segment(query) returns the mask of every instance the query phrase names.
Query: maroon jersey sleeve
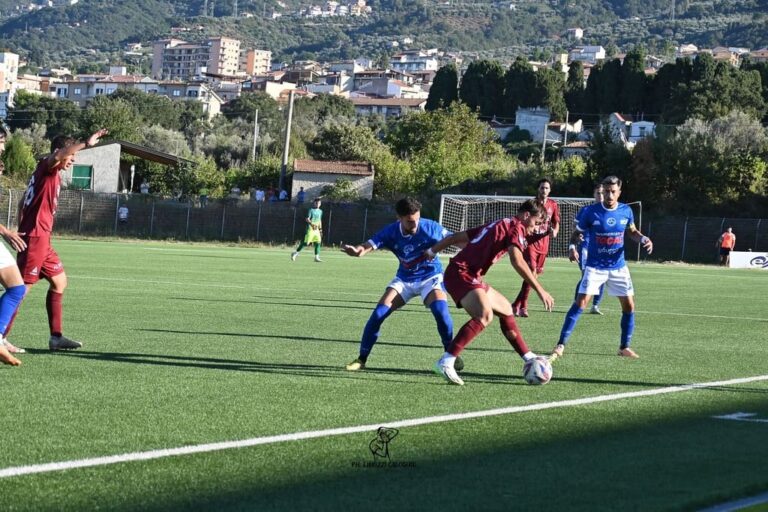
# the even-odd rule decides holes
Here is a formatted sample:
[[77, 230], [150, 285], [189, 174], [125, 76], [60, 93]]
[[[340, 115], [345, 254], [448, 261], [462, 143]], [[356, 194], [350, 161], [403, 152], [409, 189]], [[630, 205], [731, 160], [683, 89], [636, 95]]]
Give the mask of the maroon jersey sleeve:
[[560, 215], [559, 206], [556, 201], [549, 200], [551, 201], [553, 205], [553, 209], [551, 217], [550, 224], [555, 223], [559, 226], [560, 222]]

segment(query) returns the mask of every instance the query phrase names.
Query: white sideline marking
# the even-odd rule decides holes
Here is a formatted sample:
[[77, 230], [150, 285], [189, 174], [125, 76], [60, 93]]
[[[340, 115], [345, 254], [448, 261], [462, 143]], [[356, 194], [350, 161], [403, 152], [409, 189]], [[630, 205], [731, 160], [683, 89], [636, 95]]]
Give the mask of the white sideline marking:
[[726, 503], [700, 510], [699, 512], [733, 512], [757, 505], [768, 503], [768, 493], [763, 493], [763, 494]]
[[721, 381], [698, 383], [639, 391], [605, 395], [568, 400], [463, 413], [434, 416], [373, 424], [261, 437], [240, 440], [179, 447], [68, 461], [56, 462], [5, 468], [0, 471], [0, 479], [25, 475], [115, 464], [127, 462], [151, 460], [169, 457], [211, 452], [270, 444], [375, 431], [382, 426], [397, 428], [409, 427], [477, 418], [481, 418], [526, 412], [578, 406], [627, 399], [675, 393], [711, 387], [718, 387], [764, 381], [768, 381], [768, 375], [757, 376]]

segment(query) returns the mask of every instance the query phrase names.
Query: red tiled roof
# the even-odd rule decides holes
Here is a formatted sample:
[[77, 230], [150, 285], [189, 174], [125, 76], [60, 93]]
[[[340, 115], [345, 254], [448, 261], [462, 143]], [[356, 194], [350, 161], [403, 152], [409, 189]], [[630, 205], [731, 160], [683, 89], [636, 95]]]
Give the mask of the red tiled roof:
[[307, 160], [300, 160], [294, 160], [294, 172], [324, 173], [333, 174], [364, 175], [373, 175], [373, 168], [371, 164], [366, 162], [344, 161], [329, 161]]

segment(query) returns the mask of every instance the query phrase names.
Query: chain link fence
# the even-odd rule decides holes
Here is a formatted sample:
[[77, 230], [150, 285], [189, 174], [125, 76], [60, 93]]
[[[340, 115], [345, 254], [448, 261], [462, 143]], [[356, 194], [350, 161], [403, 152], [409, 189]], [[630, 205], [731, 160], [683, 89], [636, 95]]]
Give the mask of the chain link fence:
[[[136, 194], [107, 194], [62, 189], [59, 199], [55, 227], [55, 233], [73, 235], [202, 241], [248, 241], [280, 245], [291, 245], [304, 236], [306, 214], [310, 204], [298, 205], [286, 202], [256, 202], [248, 199], [210, 200], [206, 206], [148, 195]], [[654, 252], [649, 258], [630, 241], [627, 249], [630, 259], [708, 263], [718, 260], [717, 238], [730, 225], [737, 237], [736, 251], [768, 252], [768, 219], [681, 217], [663, 217], [655, 218], [643, 219], [642, 231], [654, 240]], [[360, 243], [396, 218], [393, 205], [342, 203], [323, 203], [323, 244]], [[19, 190], [1, 190], [0, 195], [0, 217], [8, 227], [17, 225], [19, 203], [23, 193]], [[122, 204], [129, 208], [128, 222], [119, 222], [118, 209]]]

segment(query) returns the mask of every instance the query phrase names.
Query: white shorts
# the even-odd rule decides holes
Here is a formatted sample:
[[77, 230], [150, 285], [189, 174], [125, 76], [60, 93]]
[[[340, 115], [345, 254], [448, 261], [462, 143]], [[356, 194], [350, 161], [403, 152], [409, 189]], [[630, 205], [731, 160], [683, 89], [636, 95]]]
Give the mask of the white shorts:
[[11, 266], [15, 266], [17, 264], [16, 259], [11, 253], [7, 247], [2, 243], [0, 243], [0, 269], [6, 268]]
[[602, 270], [587, 266], [585, 270], [577, 293], [593, 296], [597, 295], [601, 286], [606, 283], [606, 290], [609, 295], [620, 297], [634, 296], [634, 290], [629, 270], [627, 266], [613, 270]]
[[412, 298], [420, 295], [424, 302], [430, 293], [434, 290], [445, 292], [443, 281], [443, 274], [440, 273], [422, 281], [405, 282], [396, 276], [387, 286], [397, 292], [402, 298], [406, 304]]

